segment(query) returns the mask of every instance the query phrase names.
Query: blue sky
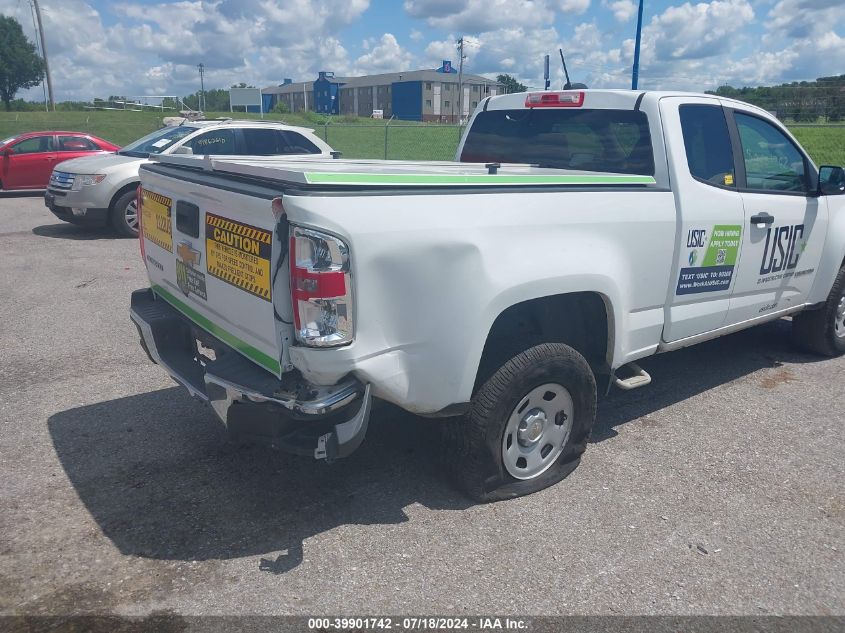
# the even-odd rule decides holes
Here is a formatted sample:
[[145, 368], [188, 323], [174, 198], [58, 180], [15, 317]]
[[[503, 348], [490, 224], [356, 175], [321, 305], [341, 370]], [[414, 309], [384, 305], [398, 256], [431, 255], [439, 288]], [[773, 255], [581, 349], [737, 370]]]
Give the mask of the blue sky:
[[[572, 78], [594, 87], [630, 87], [637, 4], [632, 0], [244, 0], [41, 0], [57, 98], [86, 100], [112, 95], [188, 94], [198, 89], [197, 62], [206, 64], [206, 87], [226, 87], [241, 81], [260, 86], [279, 84], [283, 78], [312, 79], [320, 69], [346, 75], [436, 67], [442, 59], [458, 60], [453, 42], [463, 34], [467, 43], [465, 71], [490, 76], [506, 71], [530, 86], [541, 86], [543, 54], [552, 54], [553, 88], [563, 81], [556, 50], [563, 46]], [[845, 73], [845, 11], [840, 0], [716, 0], [696, 2], [646, 0], [640, 82], [641, 88], [706, 90], [727, 82], [735, 86], [770, 84]], [[17, 16], [30, 36], [34, 34], [28, 0], [0, 0], [0, 13]], [[27, 98], [39, 98], [40, 89], [21, 94]]]

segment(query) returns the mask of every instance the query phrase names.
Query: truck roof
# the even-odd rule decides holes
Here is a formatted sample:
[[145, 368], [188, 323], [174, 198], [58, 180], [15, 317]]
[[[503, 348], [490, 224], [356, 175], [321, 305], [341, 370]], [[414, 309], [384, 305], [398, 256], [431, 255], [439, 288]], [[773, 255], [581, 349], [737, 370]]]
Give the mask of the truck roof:
[[333, 159], [322, 157], [257, 157], [158, 155], [151, 158], [153, 162], [239, 176], [304, 186], [337, 187], [361, 186], [370, 187], [407, 187], [557, 185], [586, 186], [655, 185], [654, 176], [541, 168], [519, 163], [492, 164], [439, 161], [405, 161]]
[[568, 93], [576, 93], [583, 92], [585, 98], [580, 108], [634, 109], [641, 97], [657, 100], [666, 97], [681, 97], [718, 99], [725, 102], [740, 104], [747, 108], [753, 108], [765, 114], [765, 110], [751, 104], [734, 99], [711, 94], [683, 91], [660, 91], [617, 89], [582, 89], [574, 88], [569, 90], [529, 91], [488, 97], [486, 104], [483, 100], [479, 106], [479, 110], [498, 110], [521, 109], [526, 108], [525, 102], [528, 95], [546, 92], [555, 93], [561, 92]]

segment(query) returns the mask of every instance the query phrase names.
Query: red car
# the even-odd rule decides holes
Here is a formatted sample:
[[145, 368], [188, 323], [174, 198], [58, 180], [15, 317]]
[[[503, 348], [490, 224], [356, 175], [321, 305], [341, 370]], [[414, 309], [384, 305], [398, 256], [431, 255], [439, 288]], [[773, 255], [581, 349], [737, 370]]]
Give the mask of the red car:
[[0, 141], [0, 190], [27, 189], [45, 189], [54, 168], [58, 163], [79, 157], [100, 153], [117, 151], [119, 147], [109, 142], [89, 134], [75, 132], [46, 131], [23, 133]]

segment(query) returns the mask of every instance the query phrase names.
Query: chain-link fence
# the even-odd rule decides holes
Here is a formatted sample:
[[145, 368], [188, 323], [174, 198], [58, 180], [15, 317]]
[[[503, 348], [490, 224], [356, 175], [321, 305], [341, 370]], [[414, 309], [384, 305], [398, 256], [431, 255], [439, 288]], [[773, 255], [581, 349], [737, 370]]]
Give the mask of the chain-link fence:
[[464, 128], [456, 125], [428, 124], [411, 124], [393, 123], [388, 121], [383, 125], [368, 124], [364, 125], [326, 123], [315, 128], [315, 132], [337, 151], [346, 158], [386, 159], [397, 160], [453, 160]]
[[[387, 121], [377, 123], [355, 124], [328, 121], [306, 124], [345, 158], [415, 160], [453, 160], [463, 130], [462, 126], [452, 125]], [[93, 115], [60, 117], [28, 114], [20, 115], [11, 113], [5, 116], [0, 115], [0, 140], [24, 132], [38, 130], [56, 130], [86, 132], [123, 146], [161, 127], [161, 117], [145, 117], [147, 121], [128, 121], [112, 117], [100, 117]]]
[[[341, 152], [344, 158], [357, 159], [430, 160], [453, 160], [464, 128], [457, 125], [389, 120], [381, 121], [351, 122], [339, 120], [297, 121], [292, 119], [290, 123], [311, 128], [334, 149]], [[153, 113], [132, 113], [131, 120], [123, 113], [90, 113], [84, 112], [28, 113], [0, 113], [0, 140], [22, 132], [41, 130], [55, 130], [87, 132], [120, 145], [125, 145], [161, 127], [162, 117]], [[818, 164], [845, 164], [845, 128], [842, 124], [826, 125], [789, 123], [788, 126]]]

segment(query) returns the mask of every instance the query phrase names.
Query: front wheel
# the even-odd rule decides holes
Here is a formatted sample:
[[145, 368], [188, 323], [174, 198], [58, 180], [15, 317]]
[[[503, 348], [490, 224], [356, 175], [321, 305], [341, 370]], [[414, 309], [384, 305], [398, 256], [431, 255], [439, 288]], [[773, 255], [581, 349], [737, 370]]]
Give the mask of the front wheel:
[[801, 313], [793, 317], [793, 339], [800, 348], [810, 352], [826, 356], [835, 356], [845, 353], [845, 265], [838, 273], [830, 293], [824, 305], [821, 309]]
[[567, 345], [550, 343], [534, 346], [510, 359], [482, 385], [473, 398], [469, 412], [462, 420], [444, 423], [446, 465], [460, 487], [473, 499], [484, 502], [516, 497], [536, 492], [560, 481], [576, 468], [585, 449], [596, 414], [596, 383], [592, 372], [584, 357]]
[[136, 197], [136, 192], [133, 190], [122, 194], [115, 202], [112, 207], [110, 214], [110, 222], [113, 229], [122, 236], [129, 237], [137, 237], [139, 232], [138, 227], [138, 211]]

